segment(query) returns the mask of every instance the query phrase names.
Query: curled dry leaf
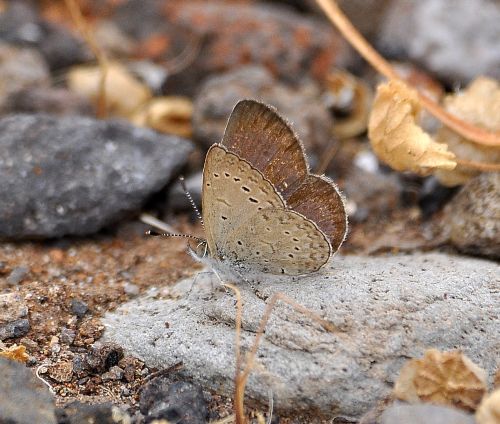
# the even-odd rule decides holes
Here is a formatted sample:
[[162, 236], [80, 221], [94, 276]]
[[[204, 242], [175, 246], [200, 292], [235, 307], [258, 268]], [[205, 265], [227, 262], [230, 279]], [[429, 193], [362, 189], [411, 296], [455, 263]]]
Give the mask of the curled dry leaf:
[[[110, 63], [107, 68], [105, 83], [105, 95], [107, 110], [109, 114], [126, 118], [130, 118], [135, 111], [149, 100], [152, 96], [149, 88], [136, 79], [125, 67], [117, 63]], [[67, 78], [70, 90], [97, 103], [100, 94], [99, 90], [102, 68], [98, 66], [78, 66], [69, 71]]]
[[[446, 97], [444, 101], [445, 109], [459, 118], [467, 122], [491, 131], [500, 131], [500, 83], [490, 78], [480, 77], [475, 80], [463, 91]], [[500, 163], [500, 146], [484, 146], [469, 141], [446, 127], [441, 127], [436, 136], [437, 141], [446, 143], [458, 159], [487, 163]], [[450, 171], [441, 170], [435, 174], [442, 184], [449, 186], [462, 185], [481, 171], [464, 167], [459, 164], [455, 169]]]
[[23, 345], [19, 345], [15, 344], [7, 348], [0, 351], [0, 357], [16, 361], [25, 363], [29, 358], [28, 354], [26, 352], [26, 347]]
[[328, 75], [326, 79], [326, 87], [328, 91], [325, 96], [327, 106], [335, 111], [337, 110], [346, 117], [336, 117], [333, 132], [334, 136], [340, 139], [344, 139], [356, 136], [366, 131], [367, 127], [370, 108], [373, 100], [373, 94], [371, 88], [364, 81], [345, 71], [337, 70]]
[[136, 125], [149, 127], [163, 133], [174, 134], [185, 137], [190, 137], [192, 134], [192, 129], [191, 120], [193, 112], [193, 104], [188, 98], [171, 96], [173, 97], [162, 97], [154, 98], [132, 117], [132, 122]]
[[479, 407], [477, 411], [475, 416], [477, 424], [500, 424], [500, 389], [497, 389], [488, 396], [484, 398]]
[[416, 91], [407, 87], [403, 82], [393, 80], [388, 83], [379, 85], [369, 120], [368, 132], [372, 147], [379, 158], [394, 169], [400, 171], [410, 171], [423, 175], [427, 175], [438, 169], [452, 170], [456, 167], [455, 155], [447, 149], [447, 145], [435, 142], [416, 122], [420, 112], [420, 107]]
[[402, 368], [394, 389], [395, 397], [413, 403], [421, 401], [456, 407], [472, 411], [476, 409], [487, 389], [486, 372], [475, 364], [459, 351], [441, 352], [435, 349], [426, 350], [423, 358], [411, 360]]

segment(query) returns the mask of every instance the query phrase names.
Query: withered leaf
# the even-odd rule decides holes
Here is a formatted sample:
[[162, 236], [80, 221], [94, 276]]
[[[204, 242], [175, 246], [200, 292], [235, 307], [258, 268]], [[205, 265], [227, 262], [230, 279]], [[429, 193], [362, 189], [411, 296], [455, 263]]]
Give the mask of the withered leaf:
[[455, 155], [449, 151], [446, 144], [438, 143], [416, 123], [420, 112], [420, 107], [416, 91], [407, 87], [404, 83], [394, 80], [387, 83], [378, 86], [376, 95], [369, 121], [368, 132], [372, 147], [379, 158], [394, 169], [400, 171], [410, 171], [423, 175], [427, 175], [438, 169], [452, 170], [456, 167]]

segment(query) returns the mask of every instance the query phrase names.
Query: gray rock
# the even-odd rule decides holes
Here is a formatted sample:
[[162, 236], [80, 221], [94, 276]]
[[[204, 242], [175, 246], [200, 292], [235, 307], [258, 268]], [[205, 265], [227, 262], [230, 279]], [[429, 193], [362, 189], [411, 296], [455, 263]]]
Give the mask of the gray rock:
[[467, 414], [459, 410], [445, 407], [428, 404], [408, 405], [398, 403], [388, 408], [382, 415], [380, 421], [381, 424], [465, 424], [473, 424], [476, 422], [473, 415]]
[[28, 309], [26, 305], [18, 294], [14, 293], [7, 293], [5, 294], [0, 294], [0, 340], [4, 340], [10, 338], [20, 337], [24, 335], [28, 332], [30, 327], [29, 320], [27, 319]]
[[446, 207], [441, 221], [441, 225], [444, 233], [455, 246], [462, 251], [477, 255], [482, 255], [500, 259], [500, 173], [484, 173], [471, 179], [452, 200]]
[[23, 281], [29, 272], [30, 271], [28, 267], [24, 266], [20, 266], [13, 269], [9, 275], [6, 279], [7, 284], [12, 285], [16, 285]]
[[26, 1], [13, 1], [7, 3], [6, 7], [0, 15], [0, 39], [13, 44], [34, 48], [42, 54], [48, 63], [51, 70], [66, 68], [75, 64], [84, 62], [92, 59], [92, 55], [83, 41], [78, 39], [70, 32], [63, 27], [40, 18], [38, 10], [32, 2]]
[[71, 308], [71, 312], [79, 318], [83, 318], [85, 315], [89, 310], [88, 305], [84, 302], [78, 299], [73, 299], [71, 302], [70, 306]]
[[333, 143], [331, 132], [333, 125], [333, 120], [326, 107], [320, 99], [321, 93], [317, 86], [312, 83], [308, 84], [301, 84], [299, 88], [293, 88], [280, 83], [265, 68], [256, 66], [248, 66], [227, 73], [207, 79], [194, 101], [193, 120], [194, 137], [201, 142], [208, 146], [221, 140], [229, 116], [236, 103], [243, 98], [251, 98], [263, 101], [277, 108], [280, 114], [292, 123], [293, 127], [305, 145], [307, 153], [319, 156], [327, 145]]
[[54, 408], [53, 398], [48, 389], [42, 382], [35, 377], [33, 371], [25, 367], [24, 365], [17, 362], [0, 358], [0, 422], [12, 424], [49, 424], [56, 423]]
[[145, 415], [147, 423], [157, 420], [165, 419], [169, 422], [174, 422], [196, 424], [203, 424], [207, 422], [208, 416], [208, 411], [201, 387], [183, 381], [172, 383], [167, 376], [161, 376], [155, 378], [146, 384], [141, 391], [140, 400], [140, 412]]
[[[443, 350], [460, 349], [492, 376], [500, 354], [500, 335], [496, 318], [500, 315], [500, 265], [484, 260], [441, 254], [415, 254], [407, 256], [361, 257], [354, 256], [336, 257], [323, 273], [286, 284], [275, 282], [239, 285], [244, 301], [242, 345], [246, 351], [253, 341], [267, 300], [274, 292], [282, 292], [338, 327], [338, 331], [330, 333], [314, 322], [285, 305], [279, 305], [273, 314], [260, 347], [255, 369], [247, 386], [246, 397], [267, 404], [269, 389], [273, 392], [275, 408], [279, 411], [288, 410], [295, 414], [314, 411], [330, 418], [337, 415], [359, 417], [378, 401], [390, 393], [401, 367], [409, 357], [420, 357], [430, 346]], [[102, 321], [105, 326], [104, 339], [118, 343], [130, 354], [139, 358], [151, 367], [167, 367], [183, 362], [182, 375], [203, 386], [228, 395], [233, 394], [235, 297], [230, 291], [214, 290], [212, 284], [219, 284], [210, 275], [204, 274], [198, 277], [191, 292], [192, 280], [184, 280], [178, 284], [136, 299], [107, 314]]]
[[24, 48], [19, 48], [0, 42], [0, 81], [3, 81], [0, 85], [0, 110], [4, 110], [9, 96], [25, 88], [32, 89], [35, 87], [47, 87], [50, 83], [50, 76], [48, 67], [42, 55], [34, 49]]
[[449, 0], [423, 0], [421, 1], [393, 1], [380, 31], [379, 43], [382, 49], [423, 64], [428, 69], [447, 81], [465, 83], [479, 75], [487, 75], [498, 78], [500, 74], [500, 50], [498, 46], [500, 38], [500, 2], [492, 0], [455, 0], [451, 8]]
[[93, 233], [123, 217], [127, 213], [140, 207], [147, 197], [165, 186], [175, 171], [182, 166], [193, 146], [188, 140], [173, 136], [165, 136], [146, 129], [136, 128], [122, 121], [102, 121], [80, 117], [56, 117], [39, 114], [29, 115], [11, 115], [0, 120], [0, 182], [0, 237], [15, 239], [57, 237], [69, 234], [83, 235]]

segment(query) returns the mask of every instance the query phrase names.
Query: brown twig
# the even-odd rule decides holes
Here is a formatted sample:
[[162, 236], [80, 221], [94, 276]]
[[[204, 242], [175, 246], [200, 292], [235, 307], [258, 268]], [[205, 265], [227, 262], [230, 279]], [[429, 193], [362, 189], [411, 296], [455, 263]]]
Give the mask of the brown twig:
[[103, 50], [97, 44], [76, 0], [65, 0], [66, 7], [70, 13], [72, 18], [82, 35], [82, 36], [92, 51], [96, 58], [100, 69], [100, 75], [97, 104], [97, 109], [96, 113], [97, 117], [102, 119], [107, 116], [106, 91], [106, 82], [109, 66], [109, 62]]
[[[316, 0], [317, 3], [332, 22], [346, 39], [358, 52], [364, 59], [368, 62], [380, 73], [389, 79], [403, 80], [393, 68], [366, 40], [352, 24], [338, 6], [334, 0]], [[424, 94], [418, 93], [420, 102], [425, 109], [448, 127], [465, 138], [478, 144], [489, 146], [500, 146], [500, 132], [496, 132], [488, 131], [468, 123], [447, 112], [430, 98]]]

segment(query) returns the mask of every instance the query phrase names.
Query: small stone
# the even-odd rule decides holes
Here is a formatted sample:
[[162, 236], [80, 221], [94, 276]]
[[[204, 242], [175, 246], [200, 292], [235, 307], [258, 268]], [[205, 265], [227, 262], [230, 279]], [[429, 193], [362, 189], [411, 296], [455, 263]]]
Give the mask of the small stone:
[[28, 267], [24, 266], [20, 266], [13, 269], [9, 275], [6, 280], [7, 284], [12, 285], [16, 285], [23, 281], [29, 272], [30, 271]]
[[146, 417], [146, 422], [163, 419], [172, 420], [175, 416], [178, 422], [187, 422], [195, 424], [205, 424], [208, 418], [208, 411], [201, 387], [192, 384], [187, 382], [177, 382], [172, 384], [168, 377], [161, 376], [155, 378], [146, 384], [141, 392], [140, 399], [140, 410]]
[[61, 331], [60, 339], [62, 343], [69, 345], [71, 345], [75, 339], [76, 335], [76, 333], [74, 330], [64, 327]]
[[43, 19], [41, 19], [35, 5], [30, 2], [20, 1], [8, 2], [6, 8], [0, 14], [0, 38], [13, 44], [32, 47], [43, 55], [51, 70], [61, 69], [62, 68], [66, 69], [72, 65], [90, 60], [92, 56], [82, 40], [77, 39], [71, 32], [61, 26]]
[[82, 323], [78, 329], [77, 336], [74, 343], [80, 346], [84, 345], [91, 344], [96, 340], [100, 338], [102, 334], [104, 328], [100, 320], [96, 318], [93, 318], [89, 320]]
[[48, 375], [56, 381], [62, 383], [71, 381], [73, 374], [73, 363], [68, 361], [62, 361], [54, 364], [48, 367]]
[[4, 340], [10, 338], [20, 337], [24, 335], [29, 331], [30, 327], [29, 321], [26, 317], [28, 313], [28, 308], [19, 295], [15, 293], [8, 293], [6, 294], [0, 294], [0, 340]]
[[474, 424], [475, 422], [473, 415], [467, 414], [459, 410], [441, 406], [437, 406], [429, 404], [408, 405], [397, 403], [382, 413], [380, 420], [381, 424], [469, 424]]
[[441, 221], [442, 231], [459, 250], [476, 255], [482, 255], [500, 259], [500, 173], [491, 172], [482, 174], [471, 179], [446, 206]]
[[124, 376], [124, 370], [118, 366], [112, 366], [108, 372], [102, 374], [101, 377], [103, 381], [117, 381], [121, 380]]
[[85, 315], [89, 310], [88, 305], [84, 302], [78, 299], [73, 299], [71, 302], [71, 312], [79, 318], [83, 318]]
[[34, 372], [18, 362], [0, 358], [0, 423], [25, 424], [56, 424], [56, 419], [54, 411], [54, 403], [53, 398], [48, 389], [40, 380], [35, 377]]
[[97, 423], [100, 424], [130, 424], [131, 420], [129, 415], [118, 407], [114, 406], [110, 403], [94, 404], [86, 404], [76, 401], [67, 405], [63, 408], [57, 410], [58, 423], [79, 424]]
[[90, 369], [98, 373], [102, 373], [109, 370], [112, 367], [118, 364], [123, 357], [123, 349], [118, 345], [114, 343], [95, 343], [92, 347], [91, 351], [87, 357], [87, 362]]
[[132, 296], [130, 297], [137, 296], [139, 293], [139, 287], [133, 283], [127, 282], [124, 284], [124, 290], [127, 295]]
[[44, 86], [48, 86], [50, 82], [50, 77], [48, 67], [44, 59], [39, 52], [33, 49], [25, 48], [17, 48], [4, 43], [0, 42], [0, 81], [8, 81], [8, 84], [0, 84], [0, 110], [4, 109], [5, 105], [8, 101], [9, 96], [16, 92], [25, 88], [31, 89], [35, 87]]

